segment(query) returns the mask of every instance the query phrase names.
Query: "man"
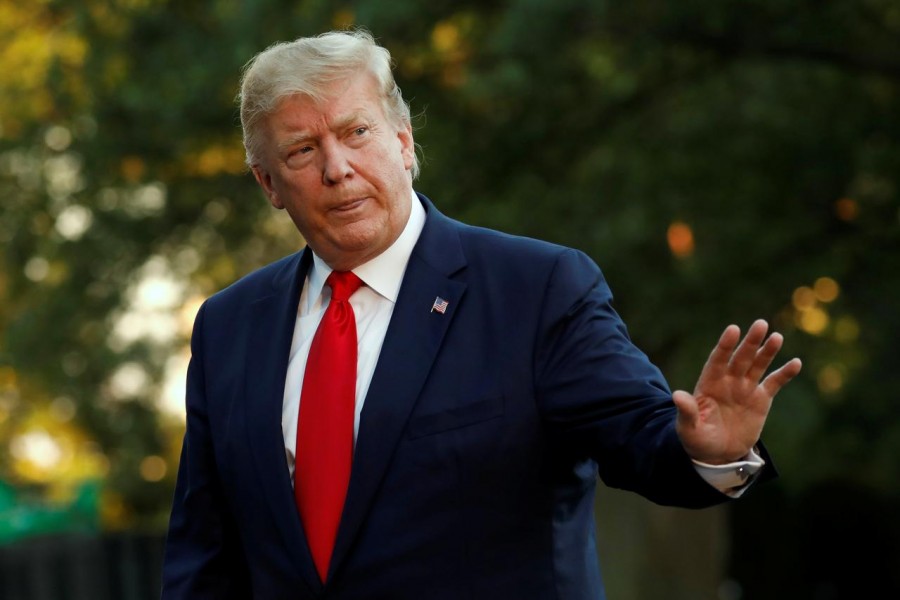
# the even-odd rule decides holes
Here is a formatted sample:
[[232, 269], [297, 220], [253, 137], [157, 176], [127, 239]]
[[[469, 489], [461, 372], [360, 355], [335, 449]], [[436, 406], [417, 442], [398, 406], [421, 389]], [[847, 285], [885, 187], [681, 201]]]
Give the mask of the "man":
[[598, 474], [609, 486], [633, 490], [658, 503], [702, 508], [741, 494], [749, 479], [773, 476], [758, 440], [773, 397], [801, 368], [796, 358], [762, 379], [782, 341], [759, 320], [741, 342], [737, 326], [727, 327], [703, 370], [694, 393], [670, 392], [661, 374], [630, 341], [623, 323], [611, 307], [611, 294], [597, 266], [579, 251], [468, 226], [448, 219], [411, 186], [418, 168], [409, 112], [391, 75], [389, 54], [363, 32], [341, 32], [273, 46], [252, 60], [242, 80], [241, 110], [248, 164], [273, 207], [286, 210], [309, 245], [305, 250], [259, 270], [209, 299], [196, 317], [188, 379], [186, 433], [169, 532], [164, 573], [164, 598], [357, 599], [426, 600], [472, 598], [594, 599], [603, 596], [593, 537], [593, 496]]

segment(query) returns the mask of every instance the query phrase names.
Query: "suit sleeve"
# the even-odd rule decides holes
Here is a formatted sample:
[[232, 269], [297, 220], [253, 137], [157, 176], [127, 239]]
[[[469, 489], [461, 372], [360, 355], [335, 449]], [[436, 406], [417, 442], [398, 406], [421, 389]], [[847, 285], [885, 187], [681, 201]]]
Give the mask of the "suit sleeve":
[[207, 404], [203, 352], [203, 323], [206, 305], [203, 305], [195, 322], [191, 344], [192, 354], [187, 377], [186, 411], [187, 421], [167, 538], [163, 574], [162, 600], [199, 599], [243, 599], [251, 597], [248, 572], [236, 527], [218, 476]]
[[536, 388], [539, 407], [554, 447], [572, 460], [594, 459], [603, 482], [610, 486], [634, 491], [659, 504], [693, 507], [707, 506], [727, 499], [698, 476], [675, 431], [675, 409], [669, 388], [662, 374], [631, 341], [624, 323], [612, 307], [612, 294], [599, 268], [582, 252], [567, 249], [558, 258], [547, 285], [541, 314], [535, 360]]

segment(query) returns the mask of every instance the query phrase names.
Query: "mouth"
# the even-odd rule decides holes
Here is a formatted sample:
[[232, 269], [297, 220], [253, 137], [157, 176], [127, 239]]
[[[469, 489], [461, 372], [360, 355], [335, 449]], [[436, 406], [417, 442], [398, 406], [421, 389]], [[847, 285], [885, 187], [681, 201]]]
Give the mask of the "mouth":
[[348, 213], [358, 209], [366, 203], [368, 199], [366, 196], [361, 198], [351, 199], [342, 202], [331, 209], [333, 211], [337, 213]]

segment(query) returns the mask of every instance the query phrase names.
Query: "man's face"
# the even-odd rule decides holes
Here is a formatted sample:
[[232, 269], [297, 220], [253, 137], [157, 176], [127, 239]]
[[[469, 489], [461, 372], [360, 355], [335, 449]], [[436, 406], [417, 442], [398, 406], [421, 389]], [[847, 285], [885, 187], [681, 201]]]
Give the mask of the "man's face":
[[299, 95], [287, 97], [260, 125], [265, 141], [258, 165], [253, 166], [253, 173], [273, 206], [287, 211], [311, 248], [334, 270], [349, 270], [379, 255], [395, 241], [405, 227], [410, 213], [411, 175], [414, 153], [413, 136], [408, 126], [391, 122], [384, 113], [374, 78], [365, 72], [333, 84], [327, 89], [326, 100], [318, 104], [308, 97]]

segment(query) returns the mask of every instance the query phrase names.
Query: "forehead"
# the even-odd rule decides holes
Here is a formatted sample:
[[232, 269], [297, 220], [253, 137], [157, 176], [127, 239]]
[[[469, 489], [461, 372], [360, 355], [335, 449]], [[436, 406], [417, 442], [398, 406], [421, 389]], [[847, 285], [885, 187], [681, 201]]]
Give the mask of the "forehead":
[[364, 73], [327, 84], [322, 90], [321, 98], [313, 98], [304, 94], [297, 94], [285, 97], [276, 106], [269, 119], [270, 123], [276, 130], [286, 128], [290, 129], [328, 126], [356, 117], [380, 118], [384, 116], [383, 106], [376, 80], [370, 74]]

